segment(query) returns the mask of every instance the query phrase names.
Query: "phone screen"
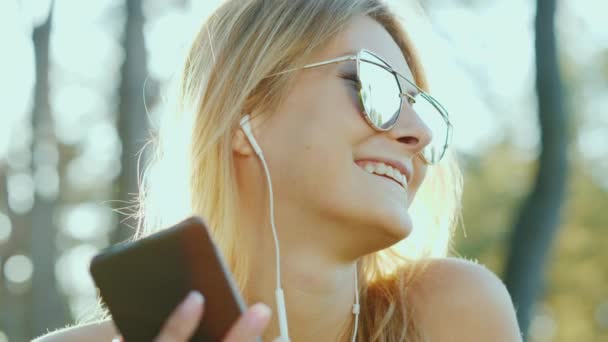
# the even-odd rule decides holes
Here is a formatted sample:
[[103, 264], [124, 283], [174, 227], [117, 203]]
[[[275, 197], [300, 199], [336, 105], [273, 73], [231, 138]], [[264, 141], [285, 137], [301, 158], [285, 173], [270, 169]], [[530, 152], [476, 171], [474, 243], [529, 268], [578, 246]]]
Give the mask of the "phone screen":
[[205, 312], [200, 324], [191, 341], [220, 341], [237, 319], [245, 311], [246, 306], [218, 249], [213, 242], [208, 232], [205, 222], [200, 217], [191, 217], [173, 226], [141, 239], [111, 246], [93, 258], [89, 269], [103, 302], [109, 310], [116, 326], [126, 341], [151, 341], [157, 336], [167, 318], [191, 290], [199, 290], [205, 297]]

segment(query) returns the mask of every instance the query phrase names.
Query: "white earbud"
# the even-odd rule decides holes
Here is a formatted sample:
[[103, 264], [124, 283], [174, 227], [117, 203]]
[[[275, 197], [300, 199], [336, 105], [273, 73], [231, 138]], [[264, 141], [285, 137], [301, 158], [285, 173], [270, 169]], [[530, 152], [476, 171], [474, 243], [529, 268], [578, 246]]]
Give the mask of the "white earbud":
[[248, 140], [252, 146], [254, 150], [258, 156], [263, 157], [263, 155], [262, 151], [257, 142], [252, 132], [250, 122], [249, 124], [250, 117], [249, 115], [245, 115], [240, 121], [240, 125], [242, 128]]
[[[275, 244], [276, 260], [276, 282], [275, 297], [277, 306], [280, 332], [282, 339], [287, 342], [289, 341], [287, 318], [284, 295], [281, 285], [280, 260], [280, 252], [278, 239], [275, 226], [272, 184], [269, 170], [264, 157], [262, 150], [258, 144], [253, 133], [249, 122], [250, 117], [247, 113], [240, 121], [240, 125], [249, 142], [262, 163], [265, 172], [269, 193], [270, 220]], [[352, 337], [353, 342], [356, 340], [358, 325], [358, 321], [360, 309], [358, 284], [357, 265], [355, 265], [355, 303], [353, 306], [352, 311], [355, 316], [354, 331]]]

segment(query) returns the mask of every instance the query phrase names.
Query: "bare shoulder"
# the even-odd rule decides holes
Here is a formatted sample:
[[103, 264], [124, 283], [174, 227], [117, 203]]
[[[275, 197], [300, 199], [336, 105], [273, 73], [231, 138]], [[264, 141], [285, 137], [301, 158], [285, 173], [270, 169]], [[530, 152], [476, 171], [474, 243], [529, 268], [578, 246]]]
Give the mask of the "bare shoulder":
[[484, 266], [469, 260], [450, 257], [431, 259], [428, 268], [413, 285], [409, 296], [414, 309], [414, 315], [425, 332], [429, 335], [431, 341], [518, 341], [522, 340], [516, 317], [515, 310], [510, 296], [504, 284], [498, 276]]
[[76, 326], [67, 327], [48, 333], [33, 340], [32, 342], [53, 342], [64, 341], [68, 342], [85, 341], [100, 341], [109, 342], [118, 335], [113, 323], [110, 319], [100, 321]]

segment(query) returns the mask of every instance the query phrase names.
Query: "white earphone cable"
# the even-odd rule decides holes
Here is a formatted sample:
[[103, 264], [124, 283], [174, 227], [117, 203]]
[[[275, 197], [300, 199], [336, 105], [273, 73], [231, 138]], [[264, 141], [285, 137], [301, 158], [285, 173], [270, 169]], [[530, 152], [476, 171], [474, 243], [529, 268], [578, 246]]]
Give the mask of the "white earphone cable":
[[[280, 252], [274, 217], [274, 208], [272, 184], [269, 170], [262, 151], [253, 134], [249, 122], [250, 116], [246, 115], [241, 119], [240, 124], [246, 136], [263, 165], [264, 170], [269, 191], [269, 205], [271, 226], [275, 245], [276, 277], [276, 286], [275, 295], [277, 303], [279, 325], [281, 336], [285, 341], [289, 341], [288, 329], [285, 305], [284, 296], [281, 286], [280, 257]], [[352, 341], [355, 342], [358, 328], [358, 321], [360, 309], [357, 266], [355, 263], [355, 304], [353, 304], [352, 312], [355, 316], [355, 320]]]
[[277, 302], [279, 322], [279, 325], [282, 338], [288, 342], [289, 340], [288, 328], [285, 305], [284, 294], [281, 285], [280, 258], [280, 252], [274, 217], [274, 208], [272, 184], [268, 167], [260, 148], [258, 147], [259, 151], [258, 155], [262, 163], [265, 172], [269, 193], [270, 221], [275, 245], [276, 259], [275, 257], [276, 265], [276, 282], [275, 297]]
[[274, 207], [272, 185], [269, 169], [268, 168], [263, 153], [254, 136], [249, 123], [250, 115], [246, 115], [240, 120], [240, 124], [248, 140], [262, 163], [264, 169], [269, 192], [269, 201], [271, 226], [275, 245], [276, 279], [275, 299], [277, 306], [280, 334], [283, 339], [288, 342], [289, 339], [287, 319], [284, 296], [281, 286], [280, 255], [279, 243], [274, 220]]
[[355, 263], [355, 269], [354, 273], [355, 281], [355, 304], [353, 304], [353, 306], [352, 311], [355, 316], [354, 329], [353, 328], [352, 342], [355, 342], [356, 340], [358, 328], [359, 315], [360, 311], [359, 294], [358, 280], [357, 263]]
[[275, 245], [276, 257], [276, 280], [277, 288], [281, 288], [281, 284], [280, 261], [280, 252], [274, 217], [274, 212], [273, 193], [271, 180], [269, 170], [265, 160], [263, 154], [260, 153], [259, 157], [260, 157], [264, 169], [269, 191], [269, 196], [270, 218], [271, 226]]

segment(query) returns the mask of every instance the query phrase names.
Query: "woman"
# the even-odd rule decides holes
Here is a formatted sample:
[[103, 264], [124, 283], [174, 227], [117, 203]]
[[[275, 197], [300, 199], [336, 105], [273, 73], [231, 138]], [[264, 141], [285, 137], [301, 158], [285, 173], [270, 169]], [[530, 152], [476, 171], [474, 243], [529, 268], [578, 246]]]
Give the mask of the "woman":
[[[247, 302], [254, 304], [234, 326], [225, 341], [254, 341], [258, 336], [268, 341], [280, 334], [296, 341], [520, 341], [512, 300], [500, 280], [484, 267], [468, 261], [445, 257], [460, 201], [460, 175], [447, 148], [451, 126], [444, 107], [422, 90], [427, 88], [421, 60], [394, 14], [379, 0], [237, 0], [225, 2], [204, 24], [192, 45], [181, 75], [176, 113], [165, 117], [156, 141], [157, 153], [145, 176], [140, 225], [136, 237], [144, 236], [193, 212], [206, 218]], [[186, 341], [204, 312], [200, 295], [192, 295], [171, 315], [157, 339], [161, 341]], [[40, 341], [110, 340], [117, 334], [110, 318], [43, 336]], [[280, 329], [275, 299], [275, 280], [284, 290], [289, 329]]]

